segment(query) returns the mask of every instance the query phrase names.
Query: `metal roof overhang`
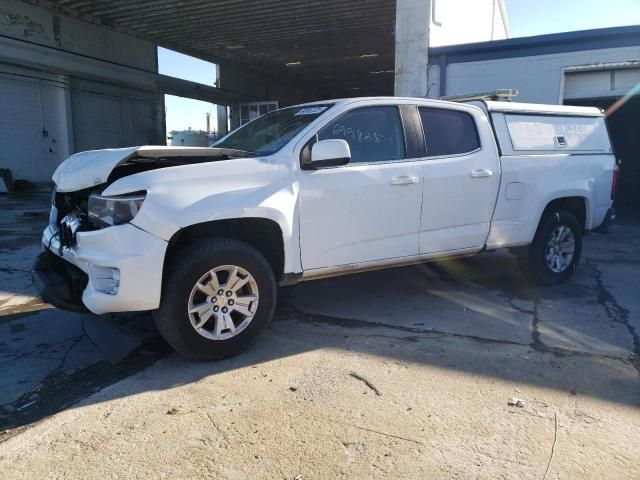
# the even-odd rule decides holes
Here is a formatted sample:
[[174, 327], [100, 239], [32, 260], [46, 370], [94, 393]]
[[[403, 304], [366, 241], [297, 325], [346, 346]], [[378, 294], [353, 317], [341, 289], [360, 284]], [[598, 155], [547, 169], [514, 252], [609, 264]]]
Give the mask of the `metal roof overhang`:
[[55, 10], [149, 40], [161, 46], [217, 63], [234, 65], [248, 71], [307, 84], [327, 96], [380, 95], [393, 93], [395, 0], [360, 0], [356, 2], [332, 0], [218, 0], [51, 0], [44, 2], [35, 2]]

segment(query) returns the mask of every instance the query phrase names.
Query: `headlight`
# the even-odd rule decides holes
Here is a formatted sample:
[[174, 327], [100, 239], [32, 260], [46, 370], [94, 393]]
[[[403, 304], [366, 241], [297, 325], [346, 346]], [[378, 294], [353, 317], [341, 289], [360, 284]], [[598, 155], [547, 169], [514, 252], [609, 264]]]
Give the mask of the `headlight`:
[[144, 201], [146, 194], [145, 192], [137, 192], [131, 194], [109, 197], [94, 193], [89, 196], [88, 205], [88, 216], [90, 221], [99, 226], [112, 226], [125, 224], [129, 222], [136, 216]]

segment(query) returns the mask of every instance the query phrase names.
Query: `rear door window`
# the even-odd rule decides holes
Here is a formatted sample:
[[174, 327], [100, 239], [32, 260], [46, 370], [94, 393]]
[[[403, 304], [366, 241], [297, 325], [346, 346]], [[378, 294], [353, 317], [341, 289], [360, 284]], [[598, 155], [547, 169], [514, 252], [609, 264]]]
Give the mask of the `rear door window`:
[[351, 150], [351, 163], [367, 163], [400, 160], [405, 158], [405, 148], [403, 130], [398, 108], [394, 106], [376, 106], [355, 109], [344, 114], [331, 122], [318, 133], [318, 140], [333, 139], [343, 139], [348, 142]]
[[428, 157], [463, 154], [471, 152], [479, 148], [480, 144], [477, 128], [474, 119], [469, 113], [455, 110], [427, 107], [419, 107], [419, 111], [425, 136]]

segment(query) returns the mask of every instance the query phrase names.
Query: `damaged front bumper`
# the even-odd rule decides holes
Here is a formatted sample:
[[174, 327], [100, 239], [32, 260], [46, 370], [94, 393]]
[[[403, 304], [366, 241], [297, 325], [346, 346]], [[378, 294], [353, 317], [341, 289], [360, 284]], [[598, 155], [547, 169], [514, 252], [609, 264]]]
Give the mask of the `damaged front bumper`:
[[90, 231], [76, 232], [74, 246], [61, 245], [59, 229], [52, 222], [43, 233], [42, 242], [45, 250], [34, 266], [33, 276], [40, 295], [44, 300], [62, 309], [79, 311], [85, 308], [96, 314], [114, 312], [154, 310], [159, 306], [162, 285], [162, 274], [167, 242], [130, 224]]
[[37, 258], [32, 271], [32, 277], [39, 296], [46, 302], [60, 309], [80, 312], [88, 310], [82, 302], [82, 294], [88, 282], [88, 276], [79, 269], [49, 251], [43, 251]]

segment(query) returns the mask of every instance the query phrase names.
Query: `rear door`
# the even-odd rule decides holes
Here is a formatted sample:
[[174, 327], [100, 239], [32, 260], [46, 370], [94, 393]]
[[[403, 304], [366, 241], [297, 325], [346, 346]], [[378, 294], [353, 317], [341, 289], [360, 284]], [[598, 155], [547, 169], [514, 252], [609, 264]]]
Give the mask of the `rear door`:
[[344, 166], [314, 170], [299, 171], [300, 201], [300, 239], [302, 267], [306, 270], [383, 260], [417, 255], [419, 250], [419, 232], [422, 191], [422, 166], [411, 157], [411, 151], [407, 149], [399, 107], [395, 105], [377, 105], [356, 108], [346, 112], [331, 121], [317, 132], [317, 139], [344, 139], [349, 143], [352, 157], [350, 163]]
[[487, 118], [478, 109], [461, 106], [457, 109], [452, 107], [443, 108], [425, 107], [419, 106], [419, 112], [427, 149], [427, 161], [423, 165], [423, 199], [420, 241], [420, 254], [426, 254], [482, 247], [487, 238], [500, 184], [500, 168], [498, 151]]

